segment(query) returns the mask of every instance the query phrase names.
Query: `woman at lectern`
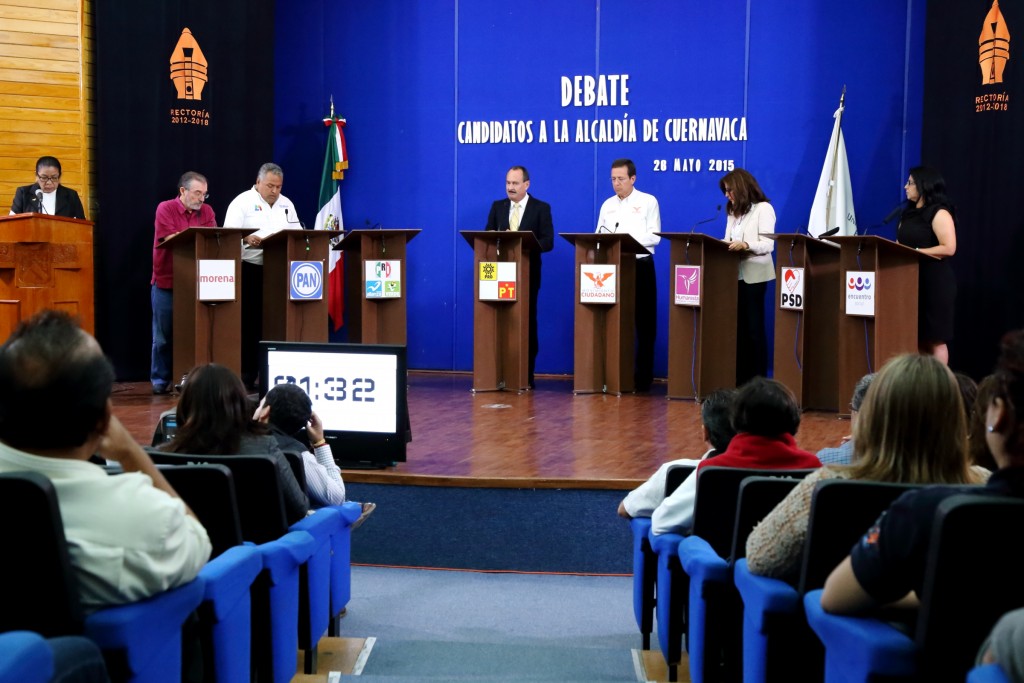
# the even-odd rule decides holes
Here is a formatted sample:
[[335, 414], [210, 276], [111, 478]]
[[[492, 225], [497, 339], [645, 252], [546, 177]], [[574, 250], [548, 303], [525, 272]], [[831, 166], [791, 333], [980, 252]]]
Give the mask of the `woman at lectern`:
[[937, 170], [923, 165], [910, 170], [909, 178], [904, 187], [907, 199], [897, 231], [897, 242], [939, 259], [921, 259], [919, 266], [918, 312], [918, 346], [922, 353], [929, 354], [948, 364], [948, 341], [953, 337], [954, 311], [957, 288], [955, 276], [948, 260], [956, 252], [955, 209], [947, 197], [945, 180]]
[[51, 156], [43, 156], [36, 162], [36, 183], [20, 187], [16, 191], [10, 211], [11, 215], [22, 213], [36, 213], [73, 218], [85, 219], [84, 209], [78, 194], [75, 190], [61, 185], [60, 180], [62, 172], [59, 160]]
[[767, 375], [768, 357], [765, 324], [765, 299], [768, 282], [775, 279], [775, 270], [771, 254], [774, 248], [774, 241], [761, 235], [774, 232], [776, 220], [775, 212], [756, 180], [748, 171], [738, 168], [726, 174], [718, 183], [726, 198], [727, 225], [724, 240], [729, 243], [729, 251], [740, 252], [737, 312], [736, 387], [741, 386], [754, 377]]

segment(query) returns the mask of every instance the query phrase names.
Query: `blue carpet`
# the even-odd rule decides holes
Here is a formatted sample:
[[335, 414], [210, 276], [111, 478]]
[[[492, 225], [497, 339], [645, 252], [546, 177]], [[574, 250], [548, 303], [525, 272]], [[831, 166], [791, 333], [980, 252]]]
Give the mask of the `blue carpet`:
[[364, 683], [418, 681], [636, 681], [631, 652], [638, 640], [631, 610], [631, 579], [623, 577], [559, 576], [430, 571], [371, 567], [353, 567], [353, 595], [347, 616], [342, 620], [342, 636], [355, 638], [376, 637], [377, 641], [360, 678]]
[[347, 497], [351, 500], [376, 502], [377, 510], [352, 537], [352, 562], [360, 564], [533, 572], [628, 574], [632, 572], [631, 537], [628, 523], [616, 515], [616, 508], [626, 492], [603, 490], [465, 488], [347, 483]]

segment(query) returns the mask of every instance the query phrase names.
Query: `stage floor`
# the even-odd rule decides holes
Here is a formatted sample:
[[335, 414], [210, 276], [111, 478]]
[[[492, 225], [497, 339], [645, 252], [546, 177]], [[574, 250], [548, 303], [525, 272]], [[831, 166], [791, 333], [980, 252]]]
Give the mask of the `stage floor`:
[[[623, 395], [572, 395], [572, 377], [537, 377], [537, 390], [520, 394], [509, 392], [473, 393], [471, 374], [410, 371], [408, 397], [413, 440], [407, 447], [407, 461], [379, 471], [344, 470], [344, 480], [354, 482], [455, 486], [535, 488], [632, 488], [668, 459], [699, 456], [706, 449], [701, 440], [699, 409], [694, 402], [665, 399], [666, 384], [657, 381], [650, 394]], [[160, 413], [176, 405], [176, 396], [152, 396], [149, 383], [118, 383], [113, 396], [114, 411], [140, 443], [148, 446]], [[811, 451], [839, 443], [851, 424], [832, 413], [806, 412], [796, 439], [801, 447]]]

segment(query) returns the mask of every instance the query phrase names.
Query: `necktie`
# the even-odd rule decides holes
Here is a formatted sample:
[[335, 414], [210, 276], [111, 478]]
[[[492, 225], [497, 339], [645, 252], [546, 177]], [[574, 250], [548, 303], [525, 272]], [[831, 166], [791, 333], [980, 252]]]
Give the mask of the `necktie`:
[[520, 218], [519, 213], [520, 205], [517, 203], [513, 203], [509, 226], [511, 231], [519, 231]]

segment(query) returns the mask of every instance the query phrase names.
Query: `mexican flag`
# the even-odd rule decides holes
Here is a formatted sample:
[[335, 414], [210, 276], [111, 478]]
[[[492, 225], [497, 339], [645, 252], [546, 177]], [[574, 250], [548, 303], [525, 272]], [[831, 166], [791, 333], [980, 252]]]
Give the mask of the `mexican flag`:
[[[334, 116], [332, 107], [332, 116], [323, 120], [329, 131], [319, 195], [319, 209], [315, 225], [316, 229], [343, 229], [343, 223], [339, 183], [348, 167], [347, 151], [343, 131], [345, 120]], [[343, 323], [344, 301], [344, 265], [341, 252], [332, 249], [329, 253], [328, 284], [328, 301], [329, 313], [334, 331], [340, 329]], [[341, 239], [339, 235], [332, 244]]]

